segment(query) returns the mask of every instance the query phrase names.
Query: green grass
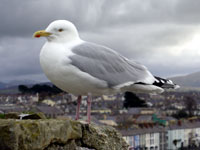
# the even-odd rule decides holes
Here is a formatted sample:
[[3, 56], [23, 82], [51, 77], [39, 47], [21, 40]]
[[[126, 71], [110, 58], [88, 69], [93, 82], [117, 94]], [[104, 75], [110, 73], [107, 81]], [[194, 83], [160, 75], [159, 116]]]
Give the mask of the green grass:
[[0, 119], [4, 119], [5, 117], [5, 115], [4, 114], [0, 114]]

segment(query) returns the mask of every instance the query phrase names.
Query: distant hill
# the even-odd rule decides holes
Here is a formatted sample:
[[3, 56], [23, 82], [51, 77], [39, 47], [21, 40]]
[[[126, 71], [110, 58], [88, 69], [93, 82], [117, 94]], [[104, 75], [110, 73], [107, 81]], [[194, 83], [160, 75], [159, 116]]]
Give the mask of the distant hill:
[[31, 85], [39, 83], [33, 80], [13, 80], [7, 83], [6, 84], [7, 88], [20, 85]]
[[18, 86], [14, 86], [10, 87], [2, 88], [0, 90], [0, 94], [18, 94], [19, 93], [18, 88]]
[[2, 82], [0, 82], [0, 89], [7, 87], [6, 86], [6, 84]]
[[[181, 86], [181, 88], [191, 89], [196, 88], [200, 89], [200, 72], [195, 72], [197, 73], [194, 73], [182, 76], [171, 77], [168, 79], [170, 79], [175, 83]], [[29, 87], [35, 84], [43, 84], [52, 85], [52, 83], [51, 82], [47, 82], [39, 83], [35, 81], [29, 80], [15, 80], [8, 83], [0, 82], [0, 94], [11, 94], [18, 93], [18, 85], [25, 85]]]
[[14, 94], [19, 93], [18, 89], [18, 85], [22, 85], [31, 86], [35, 84], [50, 84], [49, 82], [43, 83], [39, 83], [35, 81], [31, 80], [14, 80], [9, 82], [5, 83], [7, 82], [3, 83], [5, 82], [0, 82], [0, 94]]
[[175, 83], [183, 87], [194, 88], [200, 88], [200, 72], [196, 72], [194, 73], [182, 76], [171, 77], [170, 79]]

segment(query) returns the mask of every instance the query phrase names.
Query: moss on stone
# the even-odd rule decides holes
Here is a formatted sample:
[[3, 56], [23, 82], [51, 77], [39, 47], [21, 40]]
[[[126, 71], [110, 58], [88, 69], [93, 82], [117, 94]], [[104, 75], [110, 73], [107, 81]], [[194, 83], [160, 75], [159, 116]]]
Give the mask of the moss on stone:
[[0, 114], [0, 119], [4, 119], [5, 118], [5, 114]]
[[17, 112], [10, 112], [4, 115], [6, 116], [3, 118], [8, 119], [19, 119], [19, 113]]
[[82, 123], [77, 121], [73, 121], [68, 119], [66, 120], [50, 119], [28, 120], [3, 119], [0, 119], [0, 144], [1, 150], [52, 150], [50, 149], [55, 148], [54, 150], [60, 149], [65, 150], [78, 150], [78, 147], [85, 147], [98, 150], [127, 150], [128, 146], [121, 136], [114, 128], [106, 126], [100, 126], [93, 124]]

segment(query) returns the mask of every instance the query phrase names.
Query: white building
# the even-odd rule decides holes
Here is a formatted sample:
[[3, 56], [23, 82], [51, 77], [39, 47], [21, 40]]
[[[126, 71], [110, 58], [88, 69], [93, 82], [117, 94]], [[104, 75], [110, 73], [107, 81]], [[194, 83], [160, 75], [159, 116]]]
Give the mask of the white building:
[[175, 150], [182, 147], [187, 147], [192, 144], [199, 146], [200, 140], [200, 123], [199, 121], [197, 122], [187, 122], [175, 124], [169, 126], [167, 130], [167, 135], [168, 141], [167, 139], [168, 143], [167, 149], [174, 150]]
[[[142, 128], [130, 130], [125, 130], [121, 131], [122, 134], [125, 140], [126, 140], [130, 147], [130, 149], [139, 150], [165, 150], [165, 141], [166, 141], [163, 135], [165, 133], [163, 129], [158, 127], [150, 127], [146, 128]], [[162, 145], [161, 147], [159, 146]]]
[[194, 145], [200, 148], [200, 121], [195, 121], [175, 122], [171, 124], [167, 127], [151, 126], [145, 126], [147, 127], [125, 130], [121, 131], [122, 134], [125, 139], [132, 149], [137, 150], [137, 149], [144, 150], [176, 150], [183, 147], [187, 149], [190, 144], [190, 146]]
[[181, 147], [183, 143], [184, 144], [185, 143], [185, 145], [184, 146], [188, 145], [184, 142], [186, 142], [186, 138], [187, 139], [184, 135], [185, 132], [184, 129], [178, 128], [170, 128], [167, 132], [168, 149], [172, 150], [176, 150], [176, 149]]

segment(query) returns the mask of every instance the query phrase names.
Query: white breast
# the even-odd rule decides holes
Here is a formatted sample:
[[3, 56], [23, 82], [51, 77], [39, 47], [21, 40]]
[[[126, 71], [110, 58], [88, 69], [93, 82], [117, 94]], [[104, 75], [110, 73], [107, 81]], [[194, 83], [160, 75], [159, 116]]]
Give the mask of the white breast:
[[95, 95], [100, 95], [104, 93], [108, 90], [107, 88], [107, 84], [106, 82], [93, 77], [86, 73], [81, 71], [77, 68], [69, 63], [72, 61], [67, 56], [74, 55], [70, 50], [71, 46], [73, 46], [73, 44], [69, 45], [65, 45], [48, 42], [43, 46], [43, 47], [40, 54], [40, 63], [43, 70], [46, 75], [49, 79], [50, 81], [63, 90], [77, 95], [85, 95], [90, 92], [94, 94]]

